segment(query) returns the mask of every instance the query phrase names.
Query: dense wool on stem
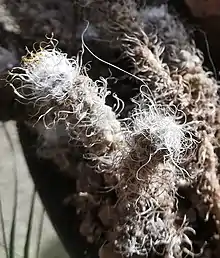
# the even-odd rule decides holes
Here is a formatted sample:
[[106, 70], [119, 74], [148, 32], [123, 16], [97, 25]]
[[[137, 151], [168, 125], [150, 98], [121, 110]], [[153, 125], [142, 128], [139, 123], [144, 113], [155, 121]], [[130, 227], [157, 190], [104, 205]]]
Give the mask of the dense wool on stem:
[[185, 122], [186, 118], [184, 113], [175, 107], [158, 105], [154, 104], [149, 104], [143, 93], [140, 98], [141, 102], [132, 112], [130, 116], [132, 117], [134, 130], [135, 133], [141, 133], [147, 137], [154, 144], [155, 148], [155, 154], [159, 151], [164, 153], [164, 157], [173, 161], [173, 163], [179, 164], [179, 163], [183, 162], [185, 157], [188, 157], [190, 151], [196, 146], [190, 126]]
[[[197, 129], [195, 134], [199, 141], [197, 156], [186, 165], [186, 169], [200, 175], [198, 187], [199, 189], [198, 193], [203, 196], [204, 200], [217, 223], [216, 224], [219, 232], [220, 210], [217, 201], [220, 194], [220, 188], [218, 180], [218, 158], [215, 151], [218, 147], [219, 113], [219, 102], [218, 92], [219, 86], [215, 78], [216, 74], [215, 68], [213, 64], [213, 73], [206, 71], [203, 67], [203, 54], [196, 47], [194, 43], [190, 38], [186, 29], [177, 16], [169, 13], [166, 6], [158, 7], [148, 7], [140, 12], [145, 22], [145, 28], [146, 34], [152, 28], [151, 23], [156, 29], [154, 32], [165, 48], [162, 57], [170, 69], [172, 81], [177, 81], [179, 86], [170, 88], [173, 91], [178, 89], [178, 94], [174, 103], [179, 105], [185, 113], [195, 124]], [[163, 94], [168, 97], [173, 95], [171, 92], [167, 95]], [[212, 64], [211, 56], [210, 61]]]
[[[118, 219], [115, 225], [115, 232], [116, 239], [114, 243], [117, 251], [127, 256], [131, 256], [134, 254], [148, 256], [157, 250], [167, 254], [167, 257], [181, 257], [188, 247], [192, 252], [192, 245], [185, 232], [192, 230], [184, 222], [182, 227], [177, 226], [176, 221], [176, 202], [175, 195], [181, 180], [187, 178], [187, 174], [182, 173], [181, 169], [177, 164], [184, 155], [185, 151], [188, 151], [193, 143], [192, 139], [187, 135], [183, 125], [177, 123], [178, 117], [171, 115], [171, 111], [164, 107], [143, 105], [144, 99], [142, 95], [141, 101], [131, 115], [133, 123], [133, 129], [127, 140], [129, 148], [127, 153], [123, 155], [123, 159], [112, 173], [117, 175], [119, 181], [115, 188], [118, 199], [116, 207], [118, 215]], [[187, 248], [182, 248], [186, 244]]]
[[[102, 25], [108, 33], [105, 37], [108, 39], [117, 38], [115, 45], [122, 51], [122, 56], [128, 64], [129, 72], [135, 75], [135, 77], [128, 75], [129, 78], [147, 85], [145, 92], [148, 98], [152, 98], [153, 102], [162, 106], [177, 106], [185, 115], [182, 122], [186, 119], [186, 123], [191, 134], [188, 134], [190, 140], [192, 137], [197, 141], [187, 141], [182, 145], [188, 147], [194, 142], [198, 143], [197, 151], [188, 159], [184, 159], [183, 169], [191, 175], [195, 175], [194, 179], [204, 175], [206, 178], [205, 182], [211, 190], [212, 195], [208, 195], [209, 199], [218, 197], [218, 182], [213, 183], [214, 176], [217, 172], [217, 157], [215, 151], [217, 144], [215, 137], [219, 126], [218, 109], [218, 85], [212, 74], [206, 71], [203, 67], [203, 57], [201, 53], [194, 45], [180, 20], [175, 16], [169, 13], [167, 6], [157, 7], [148, 7], [138, 10], [129, 2], [125, 4], [117, 2], [111, 4], [107, 1], [100, 1], [99, 8], [91, 4], [91, 9], [93, 8], [98, 12], [101, 8], [102, 12], [106, 14], [107, 22]], [[153, 123], [148, 111], [144, 111], [146, 115], [142, 115], [142, 120], [149, 118], [150, 124], [151, 125], [161, 128], [161, 122]], [[216, 205], [216, 201], [214, 199], [214, 207], [212, 210], [215, 215], [218, 208]], [[162, 138], [166, 138], [167, 134], [162, 133]], [[206, 139], [205, 133], [208, 135], [208, 142]], [[182, 181], [177, 180], [182, 187]], [[110, 8], [105, 8], [107, 4]], [[138, 76], [142, 80], [137, 80]], [[203, 188], [208, 188], [205, 184]], [[210, 182], [213, 186], [209, 187]], [[174, 135], [179, 136], [176, 132]], [[163, 122], [167, 121], [167, 117]]]
[[[175, 194], [178, 184], [178, 175], [176, 167], [171, 161], [179, 162], [179, 157], [186, 148], [184, 139], [185, 135], [183, 128], [175, 121], [176, 117], [169, 115], [165, 108], [159, 108], [159, 106], [141, 106], [145, 96], [140, 97], [140, 102], [136, 101], [137, 107], [130, 116], [131, 123], [126, 131], [121, 125], [112, 109], [105, 104], [108, 93], [106, 80], [92, 81], [88, 76], [85, 69], [80, 65], [80, 59], [68, 59], [66, 55], [54, 48], [47, 48], [35, 53], [30, 52], [28, 56], [24, 58], [22, 66], [17, 73], [11, 73], [13, 82], [19, 81], [21, 85], [14, 90], [21, 99], [27, 99], [37, 113], [29, 123], [35, 126], [39, 134], [43, 136], [49, 157], [54, 159], [62, 169], [65, 158], [67, 162], [72, 163], [67, 157], [72, 139], [81, 144], [85, 150], [86, 157], [96, 162], [96, 172], [102, 172], [105, 186], [114, 188], [116, 195], [117, 203], [114, 209], [118, 219], [108, 230], [115, 232], [115, 238], [110, 240], [119, 252], [130, 256], [134, 254], [145, 255], [162, 246], [172, 255], [169, 257], [179, 257], [182, 252], [181, 245], [184, 240], [185, 233], [178, 237], [178, 229], [175, 225]], [[63, 155], [61, 161], [57, 161], [59, 155]], [[171, 239], [180, 239], [172, 244]], [[61, 151], [57, 155], [56, 148]], [[115, 181], [115, 185], [110, 184]]]
[[[36, 52], [29, 52], [18, 72], [15, 70], [11, 72], [13, 82], [20, 81], [20, 87], [13, 87], [20, 98], [29, 102], [36, 115], [29, 121], [43, 137], [47, 156], [54, 159], [62, 169], [64, 161], [74, 165], [71, 154], [76, 142], [83, 147], [84, 163], [89, 159], [93, 161], [93, 170], [86, 179], [88, 183], [84, 189], [81, 184], [85, 178], [78, 176], [79, 198], [83, 204], [79, 209], [85, 217], [81, 229], [92, 220], [97, 222], [101, 220], [104, 226], [101, 233], [96, 229], [83, 230], [88, 239], [97, 238], [104, 232], [105, 237], [120, 254], [145, 256], [164, 250], [165, 257], [181, 258], [184, 252], [191, 254], [192, 244], [185, 231], [194, 231], [184, 223], [180, 225], [176, 200], [178, 187], [187, 181], [191, 183], [193, 178], [201, 174], [206, 170], [205, 177], [201, 190], [208, 192], [207, 197], [214, 207], [213, 212], [219, 217], [218, 197], [219, 185], [216, 179], [217, 159], [214, 150], [214, 136], [216, 132], [217, 100], [217, 84], [210, 74], [205, 72], [202, 66], [202, 57], [193, 44], [182, 45], [182, 39], [189, 40], [182, 24], [168, 12], [165, 7], [137, 10], [134, 4], [108, 1], [99, 1], [97, 9], [97, 3], [88, 3], [88, 8], [106, 15], [106, 21], [98, 26], [107, 41], [115, 41], [115, 48], [122, 52], [123, 61], [127, 62], [129, 71], [126, 76], [137, 84], [141, 84], [141, 94], [134, 100], [135, 108], [129, 114], [127, 127], [122, 126], [112, 108], [106, 105], [106, 97], [109, 93], [106, 80], [102, 78], [94, 82], [88, 75], [80, 57], [70, 59], [55, 48], [53, 44]], [[108, 221], [103, 215], [102, 205], [110, 209], [114, 214], [113, 219]], [[198, 152], [189, 157], [196, 142], [195, 137], [199, 143]], [[110, 194], [103, 194], [103, 188], [109, 190]], [[94, 176], [95, 172], [99, 172], [99, 177]], [[178, 35], [173, 42], [173, 35]], [[91, 210], [96, 212], [93, 216]]]
[[[106, 98], [109, 93], [107, 89], [107, 82], [104, 78], [94, 82], [90, 79], [86, 73], [86, 68], [80, 65], [80, 58], [74, 58], [68, 59], [66, 54], [62, 53], [52, 46], [49, 45], [45, 48], [35, 53], [31, 51], [27, 56], [23, 58], [23, 62], [21, 67], [11, 72], [13, 83], [19, 81], [21, 85], [14, 90], [18, 96], [33, 104], [33, 108], [37, 111], [37, 115], [33, 119], [37, 125], [40, 120], [45, 125], [45, 138], [48, 134], [46, 129], [58, 128], [62, 128], [66, 134], [68, 134], [70, 140], [74, 139], [80, 143], [92, 153], [95, 155], [116, 148], [117, 143], [120, 145], [123, 140], [120, 123], [117, 121], [116, 116], [110, 107], [105, 104]], [[51, 136], [50, 141], [55, 140]], [[43, 128], [38, 125], [36, 128]]]

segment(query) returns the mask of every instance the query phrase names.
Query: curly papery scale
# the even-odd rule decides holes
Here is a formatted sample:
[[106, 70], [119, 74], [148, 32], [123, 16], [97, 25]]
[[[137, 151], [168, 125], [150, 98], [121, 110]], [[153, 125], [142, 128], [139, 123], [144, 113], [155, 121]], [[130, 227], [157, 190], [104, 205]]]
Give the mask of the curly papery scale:
[[144, 97], [142, 97], [142, 108], [140, 105], [138, 108], [134, 109], [131, 115], [133, 121], [134, 133], [138, 134], [141, 132], [154, 144], [155, 148], [155, 153], [158, 151], [164, 151], [168, 153], [167, 157], [174, 161], [174, 162], [179, 163], [183, 161], [188, 151], [194, 147], [195, 147], [195, 142], [193, 139], [193, 134], [190, 129], [190, 127], [185, 121], [184, 113], [177, 110], [176, 111], [169, 107], [158, 105], [148, 105], [146, 100], [146, 104], [144, 104]]
[[66, 54], [59, 51], [54, 48], [50, 49], [49, 48], [35, 53], [31, 53], [31, 55], [23, 58], [23, 69], [25, 73], [24, 75], [25, 77], [24, 83], [28, 84], [29, 88], [33, 91], [33, 96], [39, 97], [43, 97], [49, 94], [51, 98], [62, 99], [65, 97], [66, 93], [70, 91], [75, 80], [77, 80], [81, 72], [81, 68], [78, 63], [77, 59], [68, 59]]
[[103, 78], [97, 81], [92, 81], [85, 72], [84, 67], [81, 67], [79, 58], [74, 58], [68, 59], [66, 54], [62, 53], [55, 48], [48, 47], [35, 53], [30, 53], [27, 57], [23, 58], [22, 66], [19, 73], [12, 72], [13, 80], [20, 80], [21, 86], [15, 90], [21, 97], [34, 104], [34, 109], [38, 109], [36, 113], [38, 115], [32, 119], [37, 122], [42, 121], [47, 129], [58, 126], [61, 124], [65, 125], [66, 133], [69, 135], [70, 139], [74, 139], [82, 143], [85, 148], [89, 148], [92, 153], [97, 154], [102, 153], [116, 146], [124, 141], [120, 122], [116, 120], [116, 115], [109, 106], [105, 105], [106, 98], [109, 93], [107, 89], [107, 81]]
[[[171, 237], [167, 225], [172, 225], [173, 235], [177, 234], [177, 230], [174, 225], [174, 219], [172, 220], [167, 216], [158, 217], [160, 213], [166, 213], [173, 209], [174, 205], [174, 195], [176, 191], [177, 180], [175, 168], [169, 170], [161, 157], [161, 152], [156, 155], [152, 155], [148, 165], [148, 160], [152, 153], [146, 157], [146, 151], [150, 151], [149, 145], [155, 145], [159, 144], [159, 148], [166, 146], [171, 150], [169, 138], [171, 133], [166, 134], [166, 128], [162, 128], [161, 121], [172, 124], [177, 132], [178, 127], [174, 120], [169, 117], [152, 114], [149, 121], [151, 128], [150, 139], [146, 139], [143, 125], [135, 132], [130, 131], [127, 136], [111, 108], [105, 104], [105, 99], [108, 92], [106, 81], [93, 82], [73, 60], [73, 64], [67, 59], [66, 55], [59, 56], [56, 52], [43, 50], [43, 53], [39, 52], [27, 59], [22, 67], [24, 74], [16, 76], [24, 83], [20, 89], [28, 86], [31, 91], [31, 96], [30, 101], [39, 108], [36, 120], [43, 118], [46, 128], [52, 125], [52, 128], [63, 124], [70, 140], [74, 138], [81, 143], [88, 154], [94, 161], [98, 163], [97, 168], [101, 168], [102, 173], [112, 173], [112, 177], [117, 176], [118, 182], [116, 182], [115, 192], [118, 200], [125, 200], [120, 207], [117, 206], [119, 213], [122, 217], [121, 226], [127, 221], [123, 221], [124, 216], [130, 216], [131, 220], [137, 218], [137, 214], [141, 212], [139, 199], [146, 206], [151, 203], [154, 215], [159, 218], [156, 221], [156, 230], [153, 226], [153, 222], [148, 221], [150, 215], [144, 212], [140, 217], [140, 223], [147, 222], [147, 234], [151, 237], [145, 242], [145, 246], [150, 246], [149, 252], [155, 247], [164, 243], [168, 243], [167, 237], [163, 234], [168, 231], [168, 238]], [[132, 251], [129, 243], [129, 239], [124, 236], [120, 239], [121, 231], [117, 239], [119, 244], [126, 240], [128, 248], [127, 252], [139, 253], [143, 253], [146, 247], [139, 246], [137, 249]], [[56, 141], [59, 148], [60, 141], [55, 137], [47, 138], [46, 129], [42, 133], [45, 140]], [[178, 136], [175, 141], [175, 148], [181, 145], [182, 135], [180, 130]], [[126, 208], [129, 203], [135, 208], [132, 213]], [[70, 74], [65, 74], [64, 65], [67, 65], [67, 69]], [[132, 239], [136, 237], [135, 233], [132, 230], [131, 235]], [[128, 212], [124, 214], [120, 214], [120, 210]], [[67, 84], [63, 83], [61, 79], [67, 80]], [[161, 224], [165, 225], [163, 230], [161, 230]], [[51, 61], [47, 60], [51, 54]], [[57, 55], [61, 58], [57, 62]], [[158, 127], [155, 131], [155, 123]], [[69, 147], [69, 141], [65, 144]], [[50, 67], [44, 65], [49, 63]], [[23, 97], [28, 99], [29, 95]], [[160, 163], [163, 167], [158, 167]], [[137, 120], [133, 119], [135, 124]], [[62, 76], [59, 75], [61, 70]]]

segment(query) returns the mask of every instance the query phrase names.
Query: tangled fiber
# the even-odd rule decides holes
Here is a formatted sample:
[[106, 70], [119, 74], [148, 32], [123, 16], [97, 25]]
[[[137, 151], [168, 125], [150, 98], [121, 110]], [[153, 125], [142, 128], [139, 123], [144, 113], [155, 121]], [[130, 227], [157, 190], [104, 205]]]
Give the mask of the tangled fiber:
[[[131, 99], [133, 106], [127, 114], [126, 119], [122, 120], [120, 116], [125, 104], [115, 93], [109, 90], [108, 79], [101, 77], [94, 81], [89, 75], [88, 65], [84, 67], [82, 57], [87, 43], [83, 42], [82, 53], [73, 58], [69, 58], [57, 48], [57, 41], [50, 39], [48, 43], [41, 44], [39, 51], [28, 52], [22, 61], [21, 67], [12, 70], [10, 74], [11, 84], [19, 99], [27, 105], [27, 113], [26, 122], [38, 132], [41, 142], [39, 153], [43, 156], [52, 159], [59, 167], [75, 177], [77, 189], [73, 200], [82, 219], [80, 233], [87, 237], [88, 242], [108, 243], [114, 252], [124, 256], [140, 256], [153, 257], [159, 254], [169, 258], [180, 258], [186, 255], [194, 255], [192, 235], [196, 233], [185, 214], [181, 214], [178, 196], [178, 189], [195, 185], [207, 204], [218, 225], [220, 219], [219, 204], [219, 185], [217, 173], [216, 136], [219, 125], [218, 110], [217, 83], [210, 72], [205, 72], [202, 55], [191, 40], [184, 26], [177, 17], [169, 13], [166, 6], [137, 8], [133, 1], [87, 1], [82, 9], [89, 18], [92, 13], [91, 23], [111, 49], [116, 49], [121, 53], [119, 63], [123, 62], [127, 69], [122, 77], [117, 79], [124, 80], [138, 88], [139, 93]], [[80, 152], [81, 158], [77, 165], [72, 154], [76, 150]], [[110, 94], [116, 102], [114, 108], [107, 104], [107, 99]], [[109, 64], [110, 68], [118, 69], [115, 65]], [[100, 59], [101, 64], [108, 63]], [[77, 166], [76, 172], [71, 171]]]

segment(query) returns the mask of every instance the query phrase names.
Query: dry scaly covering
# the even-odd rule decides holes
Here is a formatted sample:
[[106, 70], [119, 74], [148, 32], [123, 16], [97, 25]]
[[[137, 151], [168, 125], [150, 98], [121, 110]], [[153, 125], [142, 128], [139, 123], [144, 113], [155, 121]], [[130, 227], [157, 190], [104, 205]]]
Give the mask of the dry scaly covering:
[[[66, 55], [57, 50], [53, 44], [35, 53], [30, 52], [24, 61], [19, 73], [12, 72], [13, 82], [20, 80], [22, 86], [14, 88], [18, 96], [29, 101], [37, 115], [29, 123], [36, 126], [38, 133], [42, 134], [52, 158], [63, 168], [62, 163], [57, 157], [64, 156], [68, 163], [74, 162], [67, 156], [76, 142], [83, 146], [84, 157], [95, 162], [94, 172], [100, 172], [102, 183], [116, 193], [116, 200], [112, 200], [109, 196], [101, 197], [100, 193], [89, 192], [85, 196], [88, 203], [88, 195], [99, 211], [103, 203], [108, 203], [114, 214], [113, 224], [108, 225], [108, 231], [113, 233], [105, 236], [115, 247], [122, 254], [130, 256], [134, 254], [145, 255], [162, 250], [166, 257], [181, 257], [184, 252], [191, 253], [192, 244], [185, 232], [193, 230], [187, 226], [184, 219], [181, 225], [177, 224], [178, 214], [175, 195], [179, 186], [202, 173], [203, 169], [198, 169], [198, 160], [190, 160], [182, 166], [181, 162], [190, 154], [191, 148], [195, 142], [194, 133], [200, 142], [199, 150], [204, 158], [201, 162], [208, 162], [205, 157], [208, 144], [203, 144], [208, 137], [212, 139], [215, 121], [217, 83], [203, 70], [201, 59], [194, 46], [189, 44], [189, 48], [180, 51], [174, 48], [175, 60], [167, 54], [166, 45], [172, 46], [172, 42], [167, 43], [171, 35], [165, 35], [162, 26], [168, 26], [171, 21], [175, 22], [165, 9], [157, 10], [141, 10], [140, 15], [133, 5], [111, 4], [109, 10], [109, 3], [102, 3], [103, 10], [108, 13], [108, 20], [102, 27], [111, 33], [107, 37], [117, 38], [116, 46], [121, 48], [122, 53], [132, 66], [131, 72], [143, 82], [140, 96], [134, 100], [136, 107], [129, 116], [130, 123], [126, 126], [118, 120], [116, 115], [106, 103], [106, 97], [109, 93], [107, 89], [107, 81], [103, 78], [95, 82], [88, 77], [86, 70], [82, 65], [81, 58], [68, 59]], [[152, 34], [144, 26], [146, 17], [149, 13], [150, 18], [159, 19], [164, 18], [165, 23], [157, 25], [160, 29]], [[90, 212], [81, 207], [82, 212], [92, 216]], [[54, 138], [48, 134], [48, 130], [55, 134]], [[211, 173], [215, 173], [215, 164]], [[206, 182], [210, 177], [206, 174]], [[213, 111], [210, 116], [210, 106]], [[214, 157], [214, 152], [208, 152]], [[62, 150], [63, 144], [66, 152]], [[84, 193], [80, 192], [81, 198]], [[163, 54], [166, 66], [163, 61]], [[43, 124], [38, 122], [42, 120]]]

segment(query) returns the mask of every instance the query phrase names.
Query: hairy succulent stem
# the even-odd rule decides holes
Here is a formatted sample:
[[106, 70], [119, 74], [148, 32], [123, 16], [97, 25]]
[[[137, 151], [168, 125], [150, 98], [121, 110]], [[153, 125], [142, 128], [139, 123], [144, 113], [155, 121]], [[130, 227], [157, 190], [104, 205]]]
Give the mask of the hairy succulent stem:
[[[98, 26], [98, 21], [94, 22], [103, 33], [105, 39], [114, 44], [122, 53], [122, 58], [128, 66], [127, 77], [139, 84], [140, 92], [132, 100], [135, 107], [129, 114], [125, 123], [119, 120], [117, 115], [110, 106], [106, 105], [106, 98], [109, 94], [107, 82], [104, 78], [94, 81], [88, 75], [86, 69], [82, 64], [82, 57], [69, 58], [58, 50], [52, 39], [49, 45], [37, 52], [29, 52], [20, 68], [11, 72], [13, 87], [18, 96], [31, 105], [32, 117], [28, 122], [43, 138], [42, 148], [47, 157], [52, 158], [60, 167], [71, 173], [74, 162], [72, 154], [73, 149], [79, 144], [84, 158], [82, 162], [92, 164], [92, 171], [86, 179], [80, 173], [76, 174], [78, 194], [79, 209], [85, 216], [80, 229], [87, 237], [88, 241], [93, 241], [93, 235], [98, 238], [104, 232], [106, 238], [119, 254], [130, 256], [135, 255], [144, 256], [160, 252], [169, 258], [181, 258], [183, 253], [192, 254], [192, 243], [186, 233], [194, 230], [187, 225], [185, 218], [179, 218], [177, 199], [178, 188], [184, 184], [196, 181], [200, 176], [203, 180], [200, 189], [209, 203], [218, 224], [220, 220], [219, 201], [220, 189], [217, 174], [217, 157], [214, 151], [216, 146], [214, 139], [219, 123], [217, 119], [217, 82], [202, 68], [203, 60], [201, 54], [190, 41], [183, 26], [177, 18], [170, 15], [165, 7], [136, 10], [135, 4], [130, 1], [126, 3], [122, 1], [115, 2], [101, 1], [88, 3], [88, 8], [105, 16], [107, 21]], [[103, 225], [101, 230], [94, 227], [84, 230], [91, 220], [95, 220], [97, 216]], [[106, 207], [114, 213], [111, 223], [103, 216]], [[121, 101], [116, 95], [112, 94], [118, 105], [115, 110], [119, 110]], [[86, 187], [82, 188], [82, 180], [87, 180]], [[198, 142], [198, 148], [194, 154], [193, 149]], [[189, 43], [185, 45], [181, 42], [184, 38]], [[107, 188], [114, 196], [107, 195]], [[153, 30], [154, 24], [159, 30]], [[100, 189], [105, 191], [102, 195]], [[92, 211], [97, 212], [93, 216]], [[18, 82], [19, 86], [14, 86]], [[84, 165], [82, 170], [86, 170]]]

